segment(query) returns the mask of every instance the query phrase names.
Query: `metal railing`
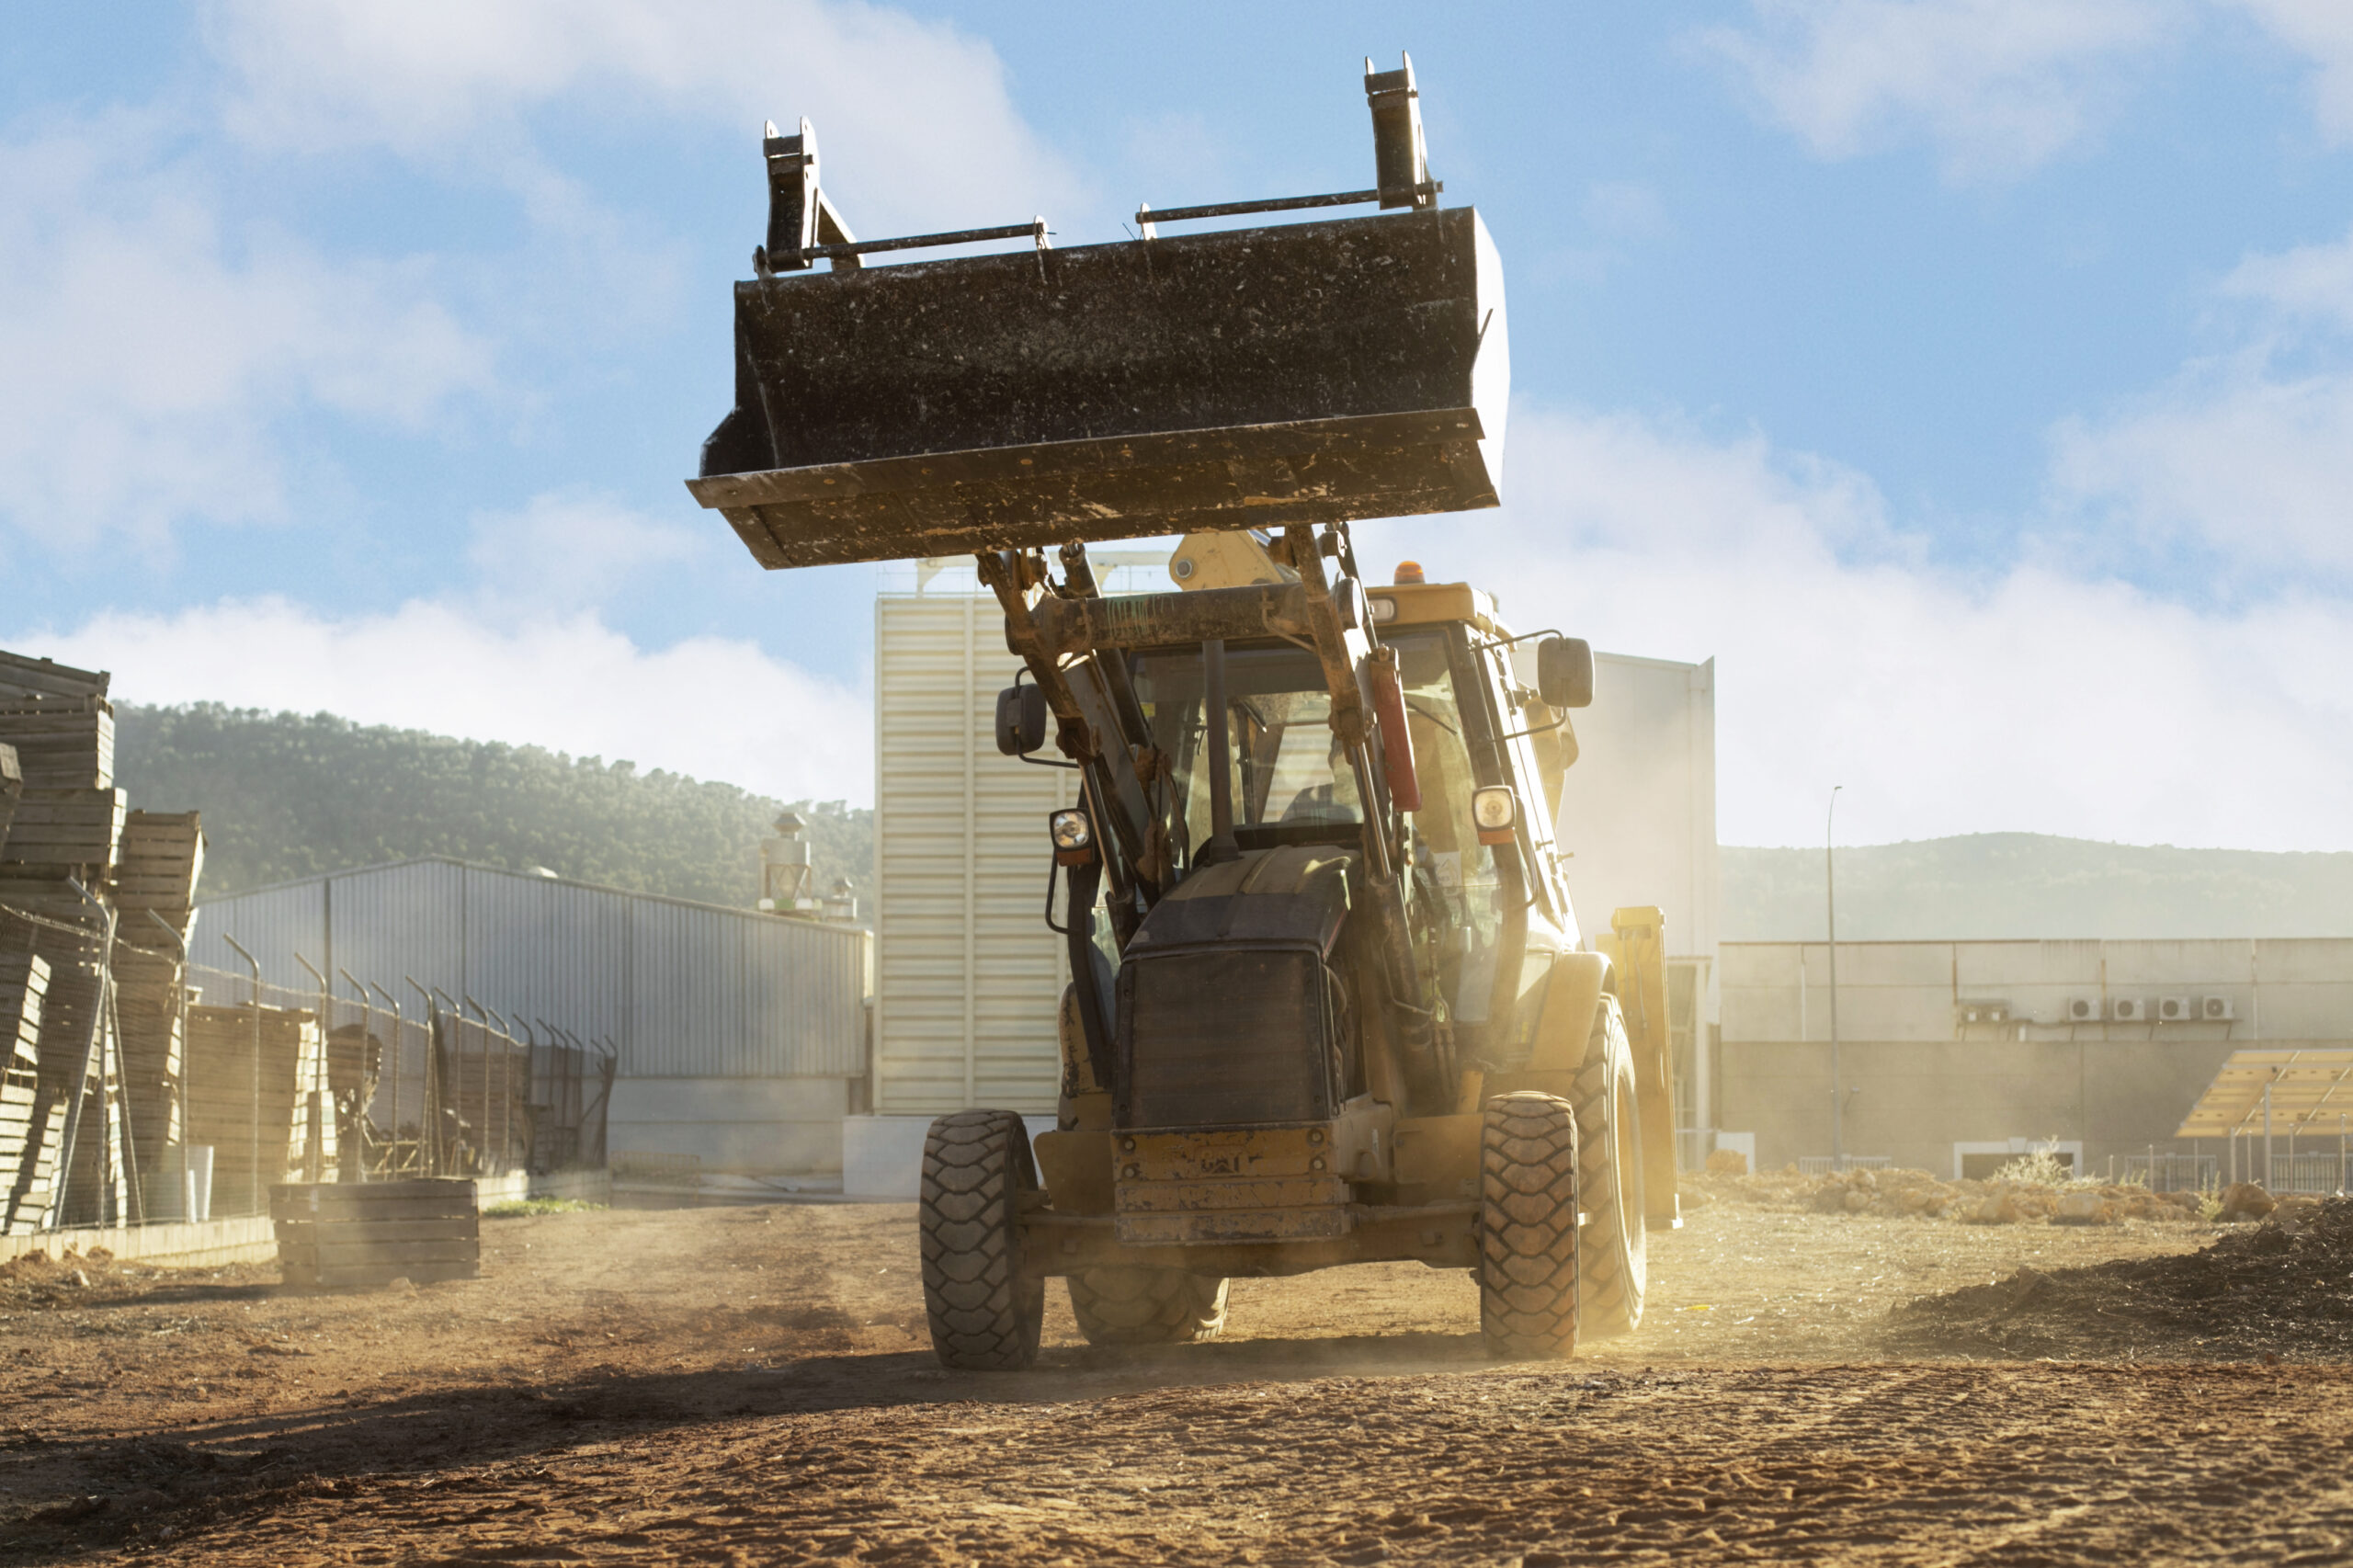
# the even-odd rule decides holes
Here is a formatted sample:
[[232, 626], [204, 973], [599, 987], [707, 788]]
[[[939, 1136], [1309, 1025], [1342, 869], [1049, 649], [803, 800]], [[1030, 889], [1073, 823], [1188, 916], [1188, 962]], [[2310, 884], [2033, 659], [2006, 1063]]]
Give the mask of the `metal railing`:
[[2159, 1193], [2182, 1191], [2203, 1192], [2216, 1188], [2221, 1182], [2221, 1163], [2218, 1156], [2168, 1153], [2124, 1156], [2120, 1163], [2116, 1179], [2125, 1185], [2141, 1185]]
[[1839, 1168], [1878, 1170], [1892, 1168], [1893, 1157], [1882, 1155], [1848, 1155], [1841, 1157], [1827, 1156], [1802, 1156], [1797, 1162], [1800, 1174], [1805, 1176], [1818, 1176], [1833, 1174]]

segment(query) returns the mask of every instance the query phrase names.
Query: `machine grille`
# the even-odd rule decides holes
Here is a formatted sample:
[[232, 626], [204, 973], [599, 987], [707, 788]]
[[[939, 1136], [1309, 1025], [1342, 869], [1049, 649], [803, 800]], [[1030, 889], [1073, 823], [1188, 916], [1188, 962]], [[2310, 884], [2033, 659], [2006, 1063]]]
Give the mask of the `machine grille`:
[[1329, 1058], [1323, 967], [1316, 954], [1298, 950], [1202, 949], [1131, 961], [1120, 971], [1120, 1026], [1127, 1081], [1123, 1124], [1142, 1128], [1193, 1127], [1306, 1120], [1328, 1116]]

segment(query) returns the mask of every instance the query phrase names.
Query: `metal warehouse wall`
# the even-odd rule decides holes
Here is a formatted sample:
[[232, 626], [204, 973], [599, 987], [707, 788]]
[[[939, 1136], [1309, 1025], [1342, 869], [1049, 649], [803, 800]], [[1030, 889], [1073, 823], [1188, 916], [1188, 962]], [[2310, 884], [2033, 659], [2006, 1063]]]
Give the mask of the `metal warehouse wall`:
[[191, 954], [196, 962], [240, 974], [245, 968], [224, 939], [233, 937], [256, 955], [267, 982], [304, 990], [313, 985], [292, 955], [388, 988], [405, 1009], [419, 1004], [403, 977], [489, 1006], [513, 1019], [546, 1020], [592, 1040], [609, 1037], [620, 1048], [620, 1073], [631, 1077], [862, 1076], [871, 952], [865, 932], [437, 859], [422, 858], [207, 902]]
[[1043, 924], [1048, 812], [1076, 798], [1075, 773], [1001, 756], [993, 740], [995, 696], [1014, 679], [1019, 663], [1005, 647], [1001, 611], [993, 598], [950, 593], [880, 596], [876, 608], [876, 747], [878, 867], [874, 1109], [881, 1114], [934, 1115], [975, 1106], [1051, 1114], [1059, 1090], [1055, 1017], [1067, 970], [1059, 941]]

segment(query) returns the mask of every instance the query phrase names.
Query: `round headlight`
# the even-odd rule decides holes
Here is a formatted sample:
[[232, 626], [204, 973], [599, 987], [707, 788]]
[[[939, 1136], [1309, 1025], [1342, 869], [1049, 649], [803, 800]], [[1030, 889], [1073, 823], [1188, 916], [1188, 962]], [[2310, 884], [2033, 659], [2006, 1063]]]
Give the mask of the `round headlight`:
[[1472, 799], [1472, 813], [1477, 828], [1491, 832], [1507, 830], [1515, 825], [1517, 803], [1513, 790], [1506, 786], [1491, 786], [1475, 790]]
[[1078, 809], [1063, 809], [1052, 812], [1050, 817], [1050, 835], [1054, 846], [1061, 850], [1074, 850], [1086, 848], [1092, 843], [1091, 824], [1086, 812]]

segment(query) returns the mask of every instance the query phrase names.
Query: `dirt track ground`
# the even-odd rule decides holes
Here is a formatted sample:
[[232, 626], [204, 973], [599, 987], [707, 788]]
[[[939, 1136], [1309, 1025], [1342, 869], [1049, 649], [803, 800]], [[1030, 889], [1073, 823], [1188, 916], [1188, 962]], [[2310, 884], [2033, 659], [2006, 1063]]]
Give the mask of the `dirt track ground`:
[[915, 1277], [912, 1208], [856, 1206], [574, 1214], [485, 1225], [485, 1278], [398, 1294], [281, 1295], [268, 1268], [178, 1276], [95, 1266], [18, 1271], [0, 1287], [0, 1562], [114, 1558], [217, 1562], [1516, 1562], [1630, 1560], [1991, 1563], [2346, 1561], [2353, 1546], [2353, 1366], [2200, 1358], [2224, 1349], [2176, 1345], [2163, 1360], [1890, 1359], [1889, 1308], [2015, 1272], [2190, 1250], [2213, 1239], [2203, 1226], [1977, 1227], [1711, 1206], [1654, 1244], [1652, 1316], [1639, 1335], [1563, 1365], [1491, 1366], [1481, 1355], [1469, 1279], [1406, 1266], [1235, 1285], [1226, 1342], [1135, 1358], [1087, 1349], [1051, 1286], [1047, 1351], [1030, 1374], [950, 1376], [930, 1359]]

